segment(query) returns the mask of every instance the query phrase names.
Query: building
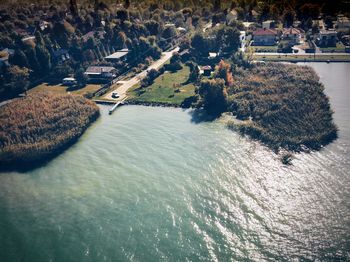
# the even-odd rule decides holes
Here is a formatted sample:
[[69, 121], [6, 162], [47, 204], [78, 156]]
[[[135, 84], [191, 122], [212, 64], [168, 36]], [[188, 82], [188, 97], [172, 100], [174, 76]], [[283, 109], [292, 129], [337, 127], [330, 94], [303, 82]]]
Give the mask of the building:
[[338, 29], [349, 29], [350, 27], [350, 22], [349, 18], [343, 15], [338, 15], [337, 18], [337, 20], [335, 24]]
[[65, 61], [70, 60], [71, 57], [70, 56], [68, 50], [64, 49], [60, 49], [62, 48], [58, 49], [52, 52], [53, 61], [56, 63], [60, 63]]
[[262, 22], [262, 28], [265, 29], [271, 29], [275, 28], [275, 21], [273, 20], [269, 20]]
[[238, 19], [238, 12], [234, 9], [232, 9], [226, 16], [226, 20], [227, 24], [229, 24], [233, 21]]
[[210, 65], [205, 65], [207, 66], [198, 66], [199, 72], [202, 75], [207, 76], [211, 76], [212, 68]]
[[316, 37], [316, 43], [318, 46], [325, 47], [335, 47], [337, 42], [337, 32], [334, 30], [320, 30]]
[[240, 44], [241, 42], [240, 50], [244, 52], [246, 47], [246, 32], [244, 31], [240, 31]]
[[294, 45], [302, 43], [302, 39], [303, 39], [305, 35], [305, 31], [301, 29], [290, 27], [292, 28], [287, 28], [283, 29], [282, 37], [280, 37], [284, 40], [288, 41], [289, 43]]
[[253, 44], [257, 46], [257, 45], [261, 45], [265, 46], [274, 45], [276, 44], [277, 35], [277, 31], [273, 29], [259, 29], [253, 32], [253, 40], [254, 40]]
[[92, 66], [88, 67], [84, 74], [88, 76], [90, 80], [93, 79], [97, 80], [98, 79], [102, 80], [111, 79], [116, 77], [116, 70], [114, 67], [106, 66]]
[[125, 61], [127, 57], [127, 55], [129, 52], [130, 51], [126, 48], [124, 49], [118, 50], [118, 51], [110, 55], [105, 57], [105, 60], [112, 62], [114, 62]]

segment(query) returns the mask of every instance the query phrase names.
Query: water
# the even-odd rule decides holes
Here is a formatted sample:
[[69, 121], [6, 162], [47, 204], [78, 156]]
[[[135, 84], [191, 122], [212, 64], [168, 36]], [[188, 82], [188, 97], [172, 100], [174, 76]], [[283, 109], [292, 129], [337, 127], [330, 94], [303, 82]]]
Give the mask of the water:
[[335, 112], [335, 120], [340, 130], [339, 139], [319, 152], [297, 155], [292, 167], [283, 166], [277, 156], [261, 145], [226, 129], [222, 121], [197, 123], [190, 112], [179, 109], [130, 106], [120, 108], [110, 117], [107, 107], [101, 107], [102, 116], [82, 137], [75, 145], [45, 166], [26, 173], [0, 173], [0, 261], [9, 261], [228, 261], [346, 260], [350, 260], [350, 106], [349, 100], [350, 64], [332, 64], [311, 64], [321, 76]]

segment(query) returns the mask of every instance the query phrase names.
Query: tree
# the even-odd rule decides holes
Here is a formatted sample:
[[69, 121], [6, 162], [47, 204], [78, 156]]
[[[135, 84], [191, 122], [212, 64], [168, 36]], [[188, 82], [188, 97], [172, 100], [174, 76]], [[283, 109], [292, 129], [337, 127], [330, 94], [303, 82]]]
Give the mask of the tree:
[[158, 35], [160, 31], [160, 27], [161, 29], [159, 22], [158, 22], [154, 20], [148, 20], [150, 21], [146, 21], [145, 25], [151, 36], [152, 35]]
[[10, 56], [9, 60], [10, 64], [17, 65], [20, 67], [27, 67], [28, 69], [29, 65], [28, 60], [24, 52], [20, 49], [16, 49], [14, 55], [12, 56]]
[[17, 66], [11, 66], [6, 70], [5, 75], [6, 84], [5, 85], [5, 89], [7, 93], [7, 95], [16, 95], [23, 92], [26, 92], [27, 89], [29, 84], [29, 70], [26, 68], [21, 68]]
[[231, 65], [222, 60], [221, 60], [217, 66], [216, 67], [216, 77], [219, 78], [224, 79], [225, 81], [226, 86], [232, 86], [233, 84], [233, 78], [231, 70]]
[[45, 72], [49, 72], [51, 69], [51, 56], [47, 49], [43, 46], [41, 45], [37, 45], [36, 47], [36, 51], [37, 59], [41, 68], [42, 71]]
[[197, 83], [199, 79], [200, 75], [200, 72], [197, 64], [191, 61], [187, 62], [186, 65], [190, 68], [190, 72], [189, 77], [187, 81], [189, 83], [194, 82], [192, 83]]
[[124, 5], [125, 9], [128, 9], [129, 8], [131, 3], [130, 4], [130, 0], [125, 0]]
[[199, 88], [198, 92], [201, 98], [204, 109], [210, 114], [215, 116], [219, 115], [227, 109], [227, 94], [225, 86], [225, 81], [222, 79], [214, 79], [210, 80], [206, 79], [204, 81], [203, 79]]
[[88, 78], [84, 72], [85, 71], [81, 68], [80, 68], [75, 72], [75, 76], [74, 76], [80, 86], [85, 86], [88, 80]]

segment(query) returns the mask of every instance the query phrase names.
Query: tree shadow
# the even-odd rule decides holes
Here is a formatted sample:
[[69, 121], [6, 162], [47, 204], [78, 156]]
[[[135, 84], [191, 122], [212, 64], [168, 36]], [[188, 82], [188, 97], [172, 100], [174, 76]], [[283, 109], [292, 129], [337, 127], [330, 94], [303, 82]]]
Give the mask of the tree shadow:
[[191, 122], [197, 124], [204, 122], [211, 122], [217, 120], [221, 115], [221, 113], [215, 114], [209, 114], [203, 109], [194, 109], [189, 112], [189, 113], [191, 116]]

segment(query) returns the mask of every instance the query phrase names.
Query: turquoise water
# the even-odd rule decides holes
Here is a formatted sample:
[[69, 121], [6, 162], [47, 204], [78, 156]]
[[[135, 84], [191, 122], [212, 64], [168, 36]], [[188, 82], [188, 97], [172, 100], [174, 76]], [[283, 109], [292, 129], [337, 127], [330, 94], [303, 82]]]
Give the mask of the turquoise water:
[[107, 107], [101, 106], [102, 116], [81, 138], [76, 144], [43, 167], [24, 173], [0, 173], [0, 261], [203, 261], [322, 260], [350, 260], [350, 105], [349, 101], [350, 64], [310, 64], [317, 70], [326, 86], [326, 92], [330, 97], [340, 135], [339, 139], [319, 152], [296, 155], [292, 166], [283, 166], [278, 157], [265, 147], [226, 129], [223, 121], [209, 122], [199, 122], [191, 112], [179, 109], [132, 106], [122, 107], [109, 116]]

